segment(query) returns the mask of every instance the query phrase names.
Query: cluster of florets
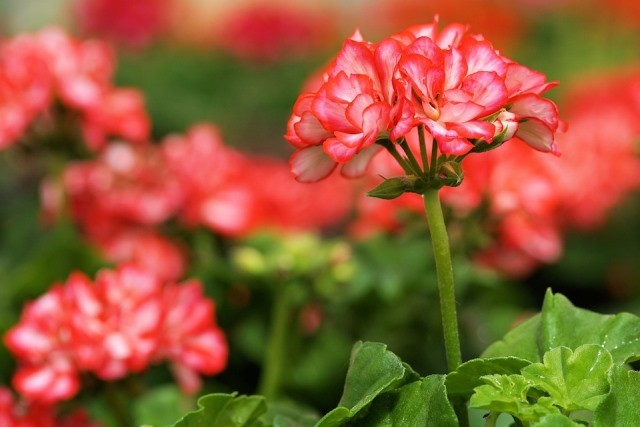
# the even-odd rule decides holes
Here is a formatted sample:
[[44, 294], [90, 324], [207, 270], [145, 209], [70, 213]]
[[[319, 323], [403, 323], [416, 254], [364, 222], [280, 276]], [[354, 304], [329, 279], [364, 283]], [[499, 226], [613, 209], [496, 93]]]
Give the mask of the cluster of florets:
[[541, 95], [555, 85], [538, 72], [529, 69], [504, 57], [481, 36], [468, 33], [466, 26], [451, 24], [438, 31], [437, 20], [431, 24], [413, 27], [376, 43], [366, 42], [358, 32], [347, 40], [333, 62], [323, 74], [319, 86], [300, 95], [288, 124], [287, 138], [296, 150], [291, 159], [292, 171], [300, 181], [314, 181], [327, 177], [339, 164], [343, 175], [350, 177], [362, 176], [370, 160], [381, 148], [376, 142], [382, 139], [397, 143], [419, 128], [436, 141], [439, 151], [446, 156], [464, 156], [471, 152], [487, 151], [513, 138], [521, 139], [539, 151], [557, 152], [554, 133], [563, 128], [555, 104]]
[[[640, 127], [637, 118], [640, 114], [640, 72], [628, 71], [624, 74], [590, 79], [571, 91], [563, 102], [565, 115], [572, 128], [557, 137], [563, 155], [552, 160], [520, 143], [506, 144], [498, 150], [466, 158], [463, 164], [465, 179], [458, 188], [442, 188], [442, 201], [460, 216], [475, 214], [482, 231], [486, 233], [475, 256], [482, 263], [514, 276], [526, 275], [541, 264], [555, 261], [562, 255], [564, 235], [571, 230], [590, 230], [603, 225], [614, 207], [640, 187], [640, 160], [637, 155]], [[358, 204], [358, 213], [352, 231], [363, 236], [381, 228], [389, 230], [401, 226], [399, 211], [406, 210], [421, 213], [424, 208], [421, 199], [407, 195], [391, 201], [383, 201], [362, 197]], [[403, 172], [391, 156], [381, 154], [373, 162], [367, 176], [372, 183], [380, 180], [379, 175], [389, 176]]]
[[121, 137], [133, 142], [145, 141], [148, 137], [150, 125], [141, 94], [133, 89], [114, 87], [111, 81], [115, 62], [114, 54], [106, 43], [95, 40], [76, 40], [58, 28], [47, 28], [33, 34], [23, 34], [0, 42], [0, 149], [17, 142], [29, 130], [35, 135], [67, 121], [61, 119], [57, 114], [68, 114], [78, 126], [88, 147], [92, 150], [100, 149], [110, 137]]
[[90, 373], [103, 380], [111, 381], [142, 371], [152, 364], [168, 361], [181, 387], [187, 392], [195, 392], [200, 386], [199, 374], [212, 375], [220, 372], [226, 365], [228, 350], [224, 333], [216, 326], [214, 303], [203, 296], [200, 282], [192, 280], [181, 284], [164, 283], [145, 270], [126, 265], [114, 270], [104, 270], [98, 273], [94, 282], [82, 273], [73, 273], [65, 283], [55, 285], [46, 293], [25, 307], [20, 322], [8, 331], [4, 342], [18, 360], [18, 369], [13, 380], [14, 387], [28, 400], [48, 404], [73, 397], [81, 388], [80, 373]]

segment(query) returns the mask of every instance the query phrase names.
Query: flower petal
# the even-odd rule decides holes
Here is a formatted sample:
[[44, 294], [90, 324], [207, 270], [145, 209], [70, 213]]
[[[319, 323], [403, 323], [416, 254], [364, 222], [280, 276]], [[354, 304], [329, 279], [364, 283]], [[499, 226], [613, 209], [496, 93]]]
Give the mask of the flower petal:
[[325, 154], [322, 146], [313, 146], [295, 152], [290, 159], [290, 166], [293, 174], [299, 182], [313, 182], [321, 180], [331, 174], [337, 164], [331, 158]]

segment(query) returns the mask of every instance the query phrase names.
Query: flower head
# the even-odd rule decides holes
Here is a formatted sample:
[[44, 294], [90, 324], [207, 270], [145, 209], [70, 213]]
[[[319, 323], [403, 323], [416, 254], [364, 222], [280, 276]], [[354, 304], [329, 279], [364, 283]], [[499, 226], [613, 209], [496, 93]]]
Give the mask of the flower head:
[[198, 282], [192, 281], [181, 284], [161, 282], [155, 274], [131, 265], [123, 265], [114, 270], [101, 270], [94, 281], [80, 273], [73, 273], [64, 284], [59, 284], [25, 308], [19, 324], [10, 329], [5, 338], [6, 345], [17, 358], [19, 366], [13, 380], [15, 388], [27, 399], [48, 404], [73, 397], [81, 387], [80, 376], [81, 372], [90, 372], [102, 380], [115, 380], [145, 369], [151, 364], [168, 360], [176, 368], [177, 377], [186, 392], [195, 392], [199, 386], [198, 374], [213, 375], [225, 368], [228, 352], [224, 334], [216, 324], [213, 302], [205, 298]]
[[[354, 177], [363, 175], [370, 160], [382, 148], [375, 142], [388, 141], [394, 144], [381, 143], [390, 151], [395, 144], [400, 145], [417, 127], [437, 143], [437, 148], [443, 156], [459, 156], [456, 163], [469, 153], [486, 151], [497, 147], [509, 139], [518, 138], [540, 151], [557, 152], [554, 133], [564, 128], [554, 104], [540, 95], [556, 84], [547, 82], [543, 75], [518, 64], [503, 56], [484, 37], [466, 32], [467, 28], [459, 24], [450, 24], [439, 30], [436, 19], [433, 23], [409, 28], [378, 43], [367, 43], [358, 32], [346, 40], [340, 52], [325, 72], [320, 87], [304, 92], [299, 96], [287, 126], [286, 138], [296, 148], [291, 160], [291, 169], [299, 181], [308, 182], [325, 178], [340, 164], [343, 176]], [[424, 175], [426, 166], [417, 162], [402, 167], [408, 174]], [[428, 154], [407, 153], [408, 159], [412, 156], [425, 158]]]

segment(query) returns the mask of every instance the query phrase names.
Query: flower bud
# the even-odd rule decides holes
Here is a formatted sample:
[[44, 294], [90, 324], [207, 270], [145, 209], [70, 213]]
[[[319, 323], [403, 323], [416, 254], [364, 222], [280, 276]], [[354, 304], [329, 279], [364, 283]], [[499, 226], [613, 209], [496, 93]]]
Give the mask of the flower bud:
[[458, 162], [454, 161], [445, 161], [439, 166], [438, 173], [438, 178], [441, 184], [445, 186], [455, 187], [460, 185], [464, 177], [464, 173], [461, 166]]
[[415, 185], [417, 181], [417, 177], [410, 175], [409, 176], [395, 177], [386, 179], [373, 189], [366, 193], [369, 196], [384, 199], [394, 199], [406, 192], [415, 192]]

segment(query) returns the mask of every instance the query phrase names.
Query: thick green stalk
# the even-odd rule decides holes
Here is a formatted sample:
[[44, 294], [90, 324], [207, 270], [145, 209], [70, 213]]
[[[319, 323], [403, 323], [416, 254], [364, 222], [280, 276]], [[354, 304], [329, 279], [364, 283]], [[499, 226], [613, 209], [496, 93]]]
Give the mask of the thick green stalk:
[[453, 273], [448, 237], [437, 188], [429, 189], [423, 195], [424, 202], [433, 248], [439, 289], [441, 314], [447, 360], [449, 371], [455, 370], [461, 363], [461, 354], [458, 330]]
[[[458, 327], [452, 264], [448, 236], [439, 196], [438, 189], [430, 188], [423, 195], [424, 204], [430, 232], [436, 269], [440, 301], [440, 307], [446, 354], [448, 371], [453, 372], [462, 362]], [[468, 426], [468, 417], [465, 401], [454, 401], [453, 405], [459, 420], [460, 426]]]
[[291, 293], [287, 285], [275, 293], [275, 298], [273, 302], [265, 359], [262, 368], [262, 373], [258, 389], [258, 393], [269, 399], [275, 398], [279, 395], [282, 379], [286, 364], [288, 331], [291, 314]]

